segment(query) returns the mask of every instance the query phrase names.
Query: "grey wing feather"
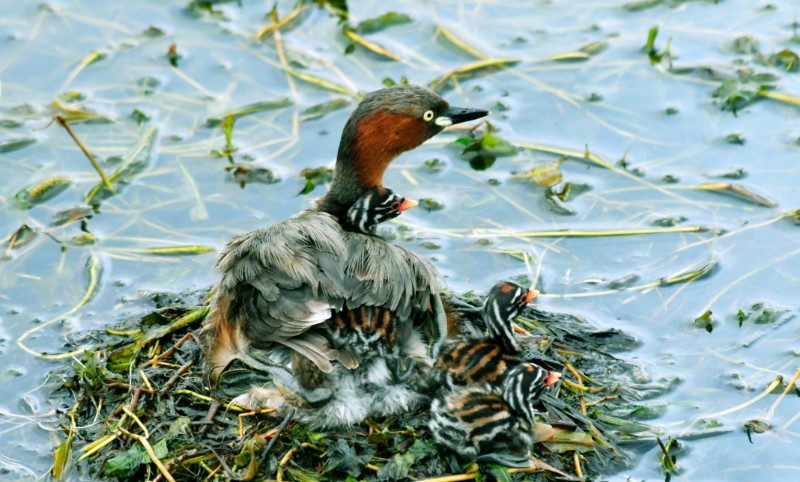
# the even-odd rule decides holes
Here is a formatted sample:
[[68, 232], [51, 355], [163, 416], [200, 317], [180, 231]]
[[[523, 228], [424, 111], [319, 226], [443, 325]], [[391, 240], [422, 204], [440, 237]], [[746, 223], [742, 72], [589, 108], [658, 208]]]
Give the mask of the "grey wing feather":
[[[333, 217], [324, 213], [306, 211], [281, 223], [256, 230], [238, 237], [231, 241], [220, 254], [216, 267], [223, 273], [218, 290], [230, 300], [231, 320], [243, 320], [248, 337], [257, 345], [278, 342], [282, 343], [329, 319], [332, 309], [340, 309], [345, 296], [343, 267], [346, 254], [342, 228]], [[317, 354], [331, 355], [318, 347]]]
[[362, 305], [383, 306], [392, 310], [402, 319], [408, 319], [430, 307], [430, 295], [437, 292], [437, 272], [430, 262], [412, 252], [378, 238], [357, 233], [345, 233], [347, 256], [344, 272], [348, 306], [355, 307]]

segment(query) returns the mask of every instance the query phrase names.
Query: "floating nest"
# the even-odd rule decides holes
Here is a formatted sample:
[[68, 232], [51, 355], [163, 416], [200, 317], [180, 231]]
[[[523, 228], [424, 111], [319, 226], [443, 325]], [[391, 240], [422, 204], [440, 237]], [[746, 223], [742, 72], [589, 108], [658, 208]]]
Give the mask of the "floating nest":
[[[51, 375], [56, 386], [54, 395], [66, 399], [63, 428], [66, 438], [56, 450], [53, 474], [60, 479], [76, 472], [83, 477], [129, 480], [247, 480], [346, 481], [423, 480], [577, 480], [588, 476], [612, 473], [630, 465], [637, 447], [652, 448], [659, 433], [639, 420], [657, 415], [658, 407], [643, 401], [667, 392], [677, 380], [651, 380], [643, 370], [613, 355], [636, 346], [636, 340], [622, 331], [598, 329], [580, 318], [529, 307], [517, 323], [527, 332], [520, 337], [528, 359], [564, 374], [560, 383], [540, 400], [540, 422], [552, 426], [550, 438], [534, 447], [538, 462], [529, 469], [510, 469], [494, 465], [463, 464], [454, 454], [437, 446], [427, 431], [427, 406], [398, 418], [369, 420], [348, 430], [312, 431], [294, 421], [276, 419], [268, 410], [250, 411], [211, 398], [203, 371], [204, 359], [196, 335], [208, 310], [205, 293], [148, 294], [142, 298], [148, 314], [133, 316], [112, 329], [92, 333], [74, 343], [83, 345], [89, 339], [96, 350], [85, 352], [81, 359]], [[464, 314], [461, 324], [462, 330], [482, 332], [482, 320], [473, 314]], [[480, 306], [483, 299], [470, 295], [453, 296], [456, 306]]]

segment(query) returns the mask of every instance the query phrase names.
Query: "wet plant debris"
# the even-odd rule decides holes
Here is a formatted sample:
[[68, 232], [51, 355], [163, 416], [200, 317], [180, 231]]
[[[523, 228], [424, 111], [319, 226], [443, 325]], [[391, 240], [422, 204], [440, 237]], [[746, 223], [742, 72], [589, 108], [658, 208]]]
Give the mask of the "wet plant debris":
[[[638, 367], [614, 357], [614, 352], [629, 350], [638, 344], [634, 338], [617, 330], [600, 330], [580, 318], [529, 308], [517, 321], [526, 335], [520, 338], [526, 358], [566, 375], [557, 389], [542, 399], [537, 422], [550, 434], [534, 448], [538, 461], [529, 469], [510, 469], [495, 465], [461, 464], [455, 455], [437, 446], [427, 431], [427, 406], [394, 419], [368, 420], [352, 429], [327, 432], [311, 431], [289, 419], [277, 420], [269, 409], [250, 411], [210, 396], [203, 370], [204, 359], [196, 335], [207, 309], [205, 292], [179, 294], [157, 293], [144, 297], [152, 312], [132, 317], [111, 328], [89, 334], [73, 342], [77, 345], [91, 338], [94, 348], [76, 357], [74, 363], [55, 372], [51, 378], [59, 395], [67, 394], [72, 402], [63, 412], [63, 442], [55, 449], [54, 477], [64, 477], [71, 463], [83, 475], [127, 481], [147, 479], [186, 481], [213, 478], [224, 480], [359, 480], [380, 481], [430, 478], [446, 474], [475, 474], [475, 478], [500, 476], [502, 480], [557, 480], [580, 469], [585, 474], [607, 473], [628, 466], [633, 460], [625, 447], [630, 444], [654, 446], [660, 431], [640, 422], [628, 422], [624, 419], [653, 417], [645, 400], [665, 394], [673, 384], [642, 381], [637, 377]], [[461, 331], [483, 331], [483, 321], [477, 314], [482, 300], [474, 295], [450, 296], [451, 303], [462, 308]]]

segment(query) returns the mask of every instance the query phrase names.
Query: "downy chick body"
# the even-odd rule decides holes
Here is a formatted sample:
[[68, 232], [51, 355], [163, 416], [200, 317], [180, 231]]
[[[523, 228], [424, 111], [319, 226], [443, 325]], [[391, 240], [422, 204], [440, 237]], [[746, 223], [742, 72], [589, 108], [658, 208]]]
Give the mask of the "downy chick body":
[[551, 386], [561, 377], [558, 372], [550, 372], [532, 363], [522, 363], [512, 368], [506, 373], [501, 386], [486, 385], [482, 387], [464, 386], [442, 391], [432, 402], [429, 429], [435, 440], [466, 460], [476, 460], [480, 462], [494, 462], [508, 466], [525, 467], [530, 465], [530, 452], [534, 439], [534, 405], [546, 388]]

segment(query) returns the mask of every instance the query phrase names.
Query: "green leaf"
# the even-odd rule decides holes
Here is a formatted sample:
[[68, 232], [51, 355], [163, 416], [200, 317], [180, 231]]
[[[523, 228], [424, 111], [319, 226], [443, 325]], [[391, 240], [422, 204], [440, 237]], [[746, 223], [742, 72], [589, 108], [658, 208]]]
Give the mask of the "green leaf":
[[410, 452], [406, 452], [402, 454], [396, 454], [377, 472], [377, 480], [386, 481], [408, 480], [409, 476], [409, 471], [416, 460]]
[[446, 163], [437, 158], [432, 158], [424, 161], [423, 165], [425, 170], [430, 173], [437, 173], [442, 171], [446, 167]]
[[408, 451], [414, 456], [415, 462], [418, 462], [429, 457], [436, 456], [440, 451], [433, 440], [414, 439], [414, 442]]
[[355, 477], [359, 477], [362, 471], [362, 467], [371, 460], [375, 452], [375, 449], [366, 444], [361, 444], [361, 450], [357, 450], [344, 439], [338, 439], [335, 443], [328, 447], [326, 452], [329, 470], [333, 470], [338, 469], [342, 470], [350, 476]]
[[711, 310], [707, 310], [698, 317], [694, 319], [693, 324], [697, 327], [704, 328], [707, 332], [711, 333], [713, 331], [713, 327], [716, 323], [712, 316], [713, 312]]
[[0, 142], [0, 153], [7, 153], [16, 151], [27, 147], [37, 142], [35, 138], [21, 138], [17, 139], [14, 139], [2, 142]]
[[410, 23], [414, 20], [411, 17], [405, 14], [394, 12], [388, 12], [380, 16], [364, 20], [357, 25], [356, 30], [363, 35], [380, 31], [392, 26]]
[[746, 35], [735, 38], [732, 43], [731, 47], [734, 52], [738, 54], [753, 55], [760, 54], [759, 46], [759, 42], [752, 37]]
[[744, 145], [746, 141], [744, 137], [743, 133], [732, 133], [725, 136], [725, 141], [730, 144], [740, 145]]
[[[117, 477], [124, 479], [131, 477], [138, 469], [140, 465], [150, 463], [151, 459], [143, 447], [138, 444], [134, 444], [127, 450], [108, 460], [105, 470], [106, 477]], [[155, 455], [160, 459], [168, 457], [167, 439], [165, 438], [152, 446]]]
[[665, 56], [669, 57], [670, 51], [671, 38], [669, 38], [663, 51], [659, 52], [655, 46], [655, 42], [658, 35], [659, 30], [657, 26], [653, 26], [649, 31], [646, 43], [644, 47], [644, 51], [648, 56], [652, 65], [659, 64]]
[[424, 209], [430, 212], [443, 210], [445, 208], [444, 204], [440, 202], [433, 199], [427, 198], [422, 198], [418, 200], [418, 206], [422, 209]]
[[308, 194], [314, 190], [318, 184], [329, 184], [333, 179], [333, 171], [329, 168], [323, 166], [318, 168], [304, 168], [299, 174], [306, 179], [305, 185], [298, 195], [303, 195]]
[[247, 164], [238, 163], [225, 169], [230, 172], [232, 180], [243, 188], [249, 183], [274, 184], [279, 182], [280, 178], [271, 170], [264, 167], [247, 165]]
[[136, 121], [138, 125], [140, 125], [150, 120], [150, 116], [149, 116], [137, 108], [138, 109], [134, 109], [130, 116], [130, 117]]
[[23, 209], [28, 209], [33, 206], [44, 202], [55, 197], [62, 192], [69, 186], [71, 182], [69, 178], [62, 176], [57, 176], [39, 182], [31, 186], [26, 187], [15, 194], [15, 199], [19, 207]]
[[486, 474], [491, 476], [496, 482], [512, 482], [511, 474], [508, 472], [508, 468], [500, 465], [494, 464], [488, 464], [485, 470]]
[[152, 77], [147, 76], [139, 79], [137, 83], [142, 90], [143, 95], [148, 95], [152, 94], [161, 83], [159, 79]]
[[515, 155], [518, 149], [512, 144], [496, 135], [487, 133], [481, 140], [481, 147], [484, 152], [500, 157]]
[[657, 26], [654, 26], [649, 29], [648, 34], [647, 40], [644, 48], [647, 53], [653, 52], [655, 50], [655, 46], [654, 46], [659, 30]]
[[74, 435], [73, 427], [71, 427], [67, 438], [59, 444], [54, 453], [54, 462], [52, 470], [52, 476], [57, 480], [62, 480], [66, 474], [65, 471], [70, 460], [71, 460], [72, 450], [72, 446]]
[[656, 219], [653, 223], [654, 225], [664, 227], [673, 227], [685, 222], [689, 219], [684, 216], [667, 216], [669, 217], [664, 217]]
[[754, 419], [746, 422], [745, 421], [744, 428], [748, 436], [748, 440], [752, 443], [751, 433], [762, 434], [767, 432], [772, 429], [772, 425], [768, 422], [760, 420]]
[[527, 177], [540, 186], [548, 187], [552, 187], [563, 181], [563, 177], [560, 167], [564, 160], [563, 158], [554, 162], [542, 164], [534, 167], [527, 172]]
[[11, 236], [10, 235], [4, 244], [10, 249], [14, 249], [21, 248], [35, 239], [37, 234], [36, 230], [26, 224], [22, 224]]
[[347, 20], [349, 13], [348, 9], [347, 0], [316, 0], [316, 4], [326, 7], [330, 12], [332, 14], [339, 17], [342, 20]]
[[747, 171], [743, 168], [739, 167], [741, 168], [736, 168], [731, 170], [715, 174], [714, 177], [727, 179], [738, 180], [745, 179], [748, 175]]
[[774, 306], [764, 302], [759, 302], [752, 305], [744, 311], [740, 309], [737, 313], [737, 319], [740, 327], [746, 322], [756, 324], [771, 324], [777, 321], [785, 314], [789, 311], [788, 309]]
[[516, 154], [518, 150], [514, 145], [503, 139], [494, 133], [493, 127], [487, 123], [487, 132], [479, 136], [474, 132], [470, 132], [469, 137], [463, 137], [456, 140], [455, 144], [459, 145], [464, 147], [461, 154], [462, 159], [469, 161], [471, 167], [476, 170], [485, 170], [492, 166], [498, 157], [510, 156]]
[[85, 96], [81, 92], [77, 91], [70, 91], [62, 94], [61, 97], [62, 100], [68, 103], [73, 102], [79, 102], [85, 100]]
[[627, 3], [622, 6], [626, 10], [634, 12], [643, 10], [657, 6], [661, 4], [665, 0], [641, 0]]
[[796, 72], [800, 71], [800, 57], [793, 51], [789, 49], [784, 49], [779, 52], [769, 56], [769, 61], [779, 67], [781, 67], [788, 72]]

